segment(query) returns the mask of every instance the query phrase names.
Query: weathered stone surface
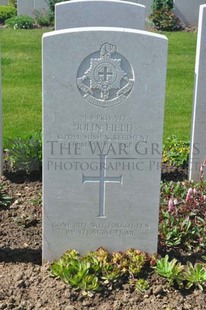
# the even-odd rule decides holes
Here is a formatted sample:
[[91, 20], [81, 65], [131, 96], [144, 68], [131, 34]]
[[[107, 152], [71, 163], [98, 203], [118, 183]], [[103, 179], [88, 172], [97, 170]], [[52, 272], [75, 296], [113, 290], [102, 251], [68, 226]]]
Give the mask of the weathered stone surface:
[[199, 9], [200, 5], [205, 4], [205, 0], [174, 0], [174, 12], [175, 14], [181, 21], [185, 26], [197, 26], [198, 24]]
[[44, 151], [44, 175], [43, 179], [44, 201], [43, 230], [43, 260], [52, 260], [59, 257], [69, 248], [74, 248], [83, 253], [102, 246], [112, 251], [134, 247], [152, 253], [157, 250], [158, 218], [163, 125], [167, 46], [167, 40], [164, 36], [137, 30], [114, 28], [99, 28], [93, 27], [57, 31], [45, 34], [43, 40], [43, 69]]
[[17, 14], [20, 15], [27, 15], [33, 17], [35, 17], [35, 11], [38, 11], [44, 13], [48, 10], [48, 5], [46, 1], [47, 0], [17, 0]]

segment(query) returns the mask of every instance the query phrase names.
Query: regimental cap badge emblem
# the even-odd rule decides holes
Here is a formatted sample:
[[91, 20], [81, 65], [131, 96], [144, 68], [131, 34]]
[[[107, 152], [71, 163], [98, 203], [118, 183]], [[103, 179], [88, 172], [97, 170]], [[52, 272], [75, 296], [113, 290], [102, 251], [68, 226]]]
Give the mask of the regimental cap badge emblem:
[[77, 75], [77, 85], [80, 92], [84, 99], [91, 104], [101, 107], [108, 107], [116, 105], [121, 103], [128, 97], [132, 90], [134, 83], [134, 75], [133, 70], [131, 66], [125, 57], [118, 53], [117, 46], [109, 43], [105, 43], [101, 46], [100, 50], [90, 55], [83, 60], [79, 68]]

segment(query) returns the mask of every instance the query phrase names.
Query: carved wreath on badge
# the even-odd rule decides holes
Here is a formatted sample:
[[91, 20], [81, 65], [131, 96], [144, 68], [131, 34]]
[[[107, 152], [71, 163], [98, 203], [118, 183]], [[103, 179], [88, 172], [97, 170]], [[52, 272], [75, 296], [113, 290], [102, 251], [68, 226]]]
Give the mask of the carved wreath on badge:
[[108, 43], [104, 43], [101, 47], [99, 51], [94, 53], [90, 55], [84, 59], [79, 68], [77, 76], [77, 85], [80, 92], [84, 99], [88, 102], [94, 105], [102, 107], [107, 107], [119, 104], [127, 98], [131, 91], [133, 87], [134, 83], [134, 75], [131, 66], [124, 56], [120, 55], [117, 51], [117, 46]]

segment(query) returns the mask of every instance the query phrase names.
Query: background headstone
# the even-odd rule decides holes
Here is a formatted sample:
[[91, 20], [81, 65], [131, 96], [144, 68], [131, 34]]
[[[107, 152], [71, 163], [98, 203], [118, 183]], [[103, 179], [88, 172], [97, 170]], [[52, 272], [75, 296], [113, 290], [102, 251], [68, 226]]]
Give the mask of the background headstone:
[[146, 8], [146, 16], [148, 17], [152, 12], [152, 8], [151, 8], [153, 1], [154, 0], [139, 0], [138, 3], [144, 5]]
[[[205, 136], [206, 130], [206, 70], [206, 5], [202, 5], [200, 8], [197, 44], [196, 53], [195, 76], [195, 80], [193, 104], [193, 118], [192, 122], [191, 143], [191, 149], [189, 171], [189, 179], [195, 180], [199, 180], [203, 173], [204, 180], [206, 177], [205, 175], [206, 171], [205, 167], [206, 162], [206, 140]], [[201, 174], [200, 169], [201, 165], [203, 170]]]
[[48, 33], [43, 36], [43, 183], [44, 210], [43, 215], [43, 261], [52, 260], [59, 257], [68, 249], [74, 248], [82, 253], [96, 249], [101, 246], [105, 247], [110, 251], [125, 250], [131, 247], [152, 253], [157, 251], [157, 245], [161, 163], [167, 50], [167, 39], [161, 35], [130, 29], [94, 27], [92, 28], [76, 28]]
[[144, 29], [145, 17], [145, 7], [134, 3], [130, 3], [117, 0], [76, 0], [70, 1], [55, 4], [55, 29], [58, 30], [69, 28], [82, 27], [104, 26], [107, 27], [121, 27], [139, 29]]
[[0, 5], [8, 5], [8, 0], [0, 0]]
[[33, 17], [35, 17], [35, 11], [43, 12], [48, 10], [48, 5], [46, 1], [47, 0], [17, 0], [17, 15], [25, 15]]
[[197, 26], [198, 24], [199, 6], [203, 4], [205, 4], [205, 0], [174, 0], [174, 12], [175, 14], [181, 21], [185, 26]]
[[47, 4], [46, 0], [34, 0], [34, 9], [38, 11], [43, 11], [41, 12], [46, 11], [47, 11], [49, 7], [48, 6], [48, 2]]
[[32, 16], [33, 18], [34, 4], [34, 0], [17, 0], [17, 13], [18, 17], [20, 15], [25, 15]]
[[153, 0], [122, 0], [125, 1], [132, 2], [138, 4], [144, 5], [146, 8], [146, 17], [148, 17], [152, 12], [151, 5], [152, 7]]

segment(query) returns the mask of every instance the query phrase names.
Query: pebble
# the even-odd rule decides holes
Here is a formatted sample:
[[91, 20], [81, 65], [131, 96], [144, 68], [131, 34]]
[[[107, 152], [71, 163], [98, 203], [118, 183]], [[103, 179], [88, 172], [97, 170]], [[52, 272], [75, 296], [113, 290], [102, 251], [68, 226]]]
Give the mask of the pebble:
[[92, 304], [91, 300], [89, 299], [85, 299], [84, 301], [83, 299], [82, 305], [85, 306], [91, 306]]
[[17, 287], [20, 288], [25, 288], [26, 286], [24, 280], [19, 280], [17, 283]]
[[115, 310], [118, 310], [122, 308], [121, 305], [122, 305], [121, 301], [117, 300], [115, 302], [114, 300], [113, 306]]
[[156, 295], [161, 294], [163, 291], [162, 286], [158, 285], [160, 286], [155, 287], [153, 291], [153, 294]]
[[7, 304], [3, 303], [0, 304], [0, 309], [2, 310], [7, 308]]
[[13, 303], [13, 305], [16, 301], [14, 297], [12, 295], [9, 299], [9, 303]]
[[41, 309], [42, 307], [43, 306], [41, 301], [39, 301], [36, 305], [37, 309]]
[[77, 310], [74, 306], [70, 305], [67, 305], [64, 310]]
[[193, 307], [189, 304], [185, 303], [184, 306], [185, 310], [188, 310], [192, 308]]
[[26, 310], [26, 307], [25, 306], [21, 304], [21, 305], [18, 306], [18, 310]]
[[8, 303], [7, 308], [7, 309], [11, 309], [15, 308], [15, 305], [12, 303]]
[[17, 278], [14, 280], [18, 281], [23, 279], [23, 274], [24, 273], [21, 272], [17, 273], [17, 274], [15, 278]]

